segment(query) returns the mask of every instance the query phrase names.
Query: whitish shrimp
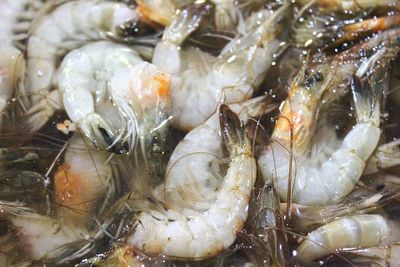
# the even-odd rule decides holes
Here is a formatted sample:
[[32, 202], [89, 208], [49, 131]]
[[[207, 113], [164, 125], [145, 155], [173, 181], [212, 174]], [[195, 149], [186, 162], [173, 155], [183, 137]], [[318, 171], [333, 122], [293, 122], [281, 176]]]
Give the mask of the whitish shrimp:
[[[217, 197], [218, 191], [222, 185], [222, 181], [224, 150], [223, 140], [221, 139], [218, 113], [215, 113], [204, 123], [191, 130], [174, 150], [168, 163], [165, 180], [163, 185], [161, 195], [166, 201], [182, 208], [187, 208], [194, 209], [199, 211], [208, 209], [209, 206], [213, 204]], [[260, 97], [238, 104], [232, 104], [228, 106], [238, 114], [240, 119], [245, 123], [252, 117], [256, 117], [268, 112], [276, 107], [265, 97]]]
[[[7, 247], [11, 249], [5, 252], [11, 255], [20, 255], [15, 259], [18, 263], [24, 260], [28, 261], [33, 260], [45, 259], [47, 255], [56, 249], [68, 243], [82, 239], [88, 234], [88, 230], [84, 227], [75, 223], [67, 218], [54, 219], [48, 216], [38, 214], [29, 208], [23, 207], [20, 203], [0, 201], [0, 208], [2, 212], [2, 216], [11, 222], [11, 228], [15, 231], [16, 235], [8, 234], [2, 237], [0, 247], [2, 248]], [[17, 243], [14, 247], [9, 245]]]
[[[320, 109], [320, 103], [329, 103], [329, 97], [338, 98], [340, 79], [346, 80], [346, 76], [356, 71], [357, 62], [349, 60], [350, 64], [338, 64], [339, 70], [332, 71], [331, 67], [324, 66], [308, 76], [306, 74], [306, 80], [294, 82], [273, 133], [273, 142], [261, 154], [258, 161], [265, 180], [270, 180], [276, 178], [278, 191], [282, 199], [286, 200], [288, 195], [288, 180], [292, 169], [293, 192], [289, 191], [295, 203], [309, 205], [323, 205], [336, 203], [351, 191], [362, 174], [367, 161], [374, 151], [380, 138], [380, 101], [384, 88], [381, 84], [374, 85], [373, 94], [366, 94], [367, 89], [363, 89], [353, 78], [352, 91], [355, 104], [357, 123], [346, 136], [342, 142], [338, 142], [333, 129], [322, 128], [319, 132], [313, 133], [317, 116]], [[357, 73], [367, 72], [381, 58], [384, 63], [394, 55], [388, 56], [384, 61], [386, 49], [379, 50], [359, 66]], [[322, 147], [323, 151], [306, 152], [310, 147], [310, 136], [321, 140], [316, 147]], [[336, 91], [336, 95], [331, 93]]]
[[217, 109], [219, 102], [227, 104], [241, 102], [250, 98], [257, 89], [264, 77], [265, 73], [274, 60], [274, 54], [278, 53], [280, 42], [278, 36], [283, 27], [284, 18], [289, 10], [289, 5], [285, 4], [272, 14], [265, 10], [258, 12], [248, 19], [246, 25], [247, 31], [245, 35], [240, 34], [225, 47], [218, 57], [213, 56], [193, 47], [181, 47], [187, 36], [197, 28], [202, 17], [207, 11], [207, 6], [201, 5], [193, 6], [182, 11], [166, 29], [163, 35], [162, 41], [157, 44], [152, 62], [162, 70], [172, 75], [171, 80], [172, 115], [172, 125], [187, 132], [202, 123]]
[[383, 217], [379, 215], [373, 215], [367, 214], [365, 215], [356, 215], [338, 219], [319, 228], [308, 234], [305, 240], [298, 247], [297, 252], [298, 260], [305, 263], [309, 263], [312, 261], [334, 252], [339, 249], [359, 247], [364, 248], [378, 246], [383, 240], [389, 236], [390, 229], [387, 223]]
[[48, 13], [39, 18], [31, 32], [28, 42], [27, 53], [27, 94], [31, 96], [32, 108], [25, 114], [28, 118], [24, 126], [31, 130], [37, 130], [44, 124], [53, 113], [55, 108], [59, 105], [56, 95], [49, 97], [48, 94], [51, 89], [54, 76], [60, 56], [64, 54], [70, 49], [91, 40], [96, 40], [110, 38], [122, 38], [129, 34], [131, 28], [138, 20], [139, 14], [125, 4], [107, 1], [91, 0], [68, 1]]
[[226, 106], [222, 104], [220, 114], [221, 131], [230, 154], [230, 161], [226, 175], [218, 193], [216, 200], [207, 210], [201, 212], [191, 211], [186, 214], [184, 210], [180, 212], [167, 209], [164, 213], [153, 211], [144, 211], [138, 216], [134, 231], [126, 242], [147, 255], [161, 255], [180, 260], [202, 260], [216, 255], [232, 244], [236, 238], [236, 232], [241, 230], [247, 217], [249, 199], [256, 177], [256, 163], [252, 153], [252, 146], [236, 115]]
[[120, 144], [127, 142], [131, 151], [137, 139], [144, 145], [150, 146], [149, 150], [152, 150], [153, 138], [162, 140], [166, 122], [169, 114], [169, 76], [149, 63], [143, 61], [136, 52], [128, 47], [106, 41], [102, 41], [84, 46], [69, 53], [64, 59], [60, 67], [58, 75], [58, 86], [61, 93], [65, 110], [72, 121], [76, 122], [85, 135], [98, 147], [107, 147], [117, 152], [123, 150]]

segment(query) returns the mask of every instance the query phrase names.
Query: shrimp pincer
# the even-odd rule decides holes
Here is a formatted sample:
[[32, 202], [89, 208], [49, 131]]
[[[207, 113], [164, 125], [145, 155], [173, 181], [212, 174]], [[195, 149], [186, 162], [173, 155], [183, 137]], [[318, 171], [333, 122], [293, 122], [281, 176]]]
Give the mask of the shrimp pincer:
[[336, 220], [321, 227], [308, 234], [307, 238], [301, 243], [297, 250], [298, 260], [305, 263], [309, 263], [314, 260], [322, 257], [333, 252], [337, 249], [360, 247], [362, 248], [378, 246], [383, 240], [389, 236], [390, 229], [387, 223], [383, 217], [379, 215], [373, 215], [367, 214], [365, 215], [360, 215], [350, 216]]
[[259, 11], [245, 21], [246, 33], [237, 35], [233, 40], [226, 45], [218, 57], [213, 56], [194, 47], [181, 47], [186, 38], [198, 27], [202, 18], [208, 11], [208, 6], [200, 5], [189, 7], [178, 14], [164, 32], [162, 41], [157, 44], [154, 52], [153, 63], [163, 71], [171, 74], [172, 125], [182, 130], [188, 131], [205, 122], [216, 110], [220, 103], [230, 104], [242, 102], [250, 98], [258, 88], [263, 79], [266, 72], [271, 65], [280, 48], [279, 35], [282, 31], [285, 18], [290, 9], [290, 5], [286, 3], [272, 14], [266, 10]]
[[202, 212], [190, 211], [189, 215], [169, 210], [163, 215], [158, 212], [144, 211], [138, 216], [134, 232], [128, 239], [128, 243], [148, 255], [163, 255], [180, 260], [186, 259], [195, 260], [202, 260], [216, 255], [232, 244], [236, 238], [236, 232], [243, 228], [247, 215], [247, 208], [251, 193], [256, 177], [256, 163], [252, 153], [251, 143], [237, 116], [227, 106], [222, 105], [220, 109], [220, 115], [221, 131], [230, 155], [230, 163], [225, 177], [215, 202], [207, 210]]

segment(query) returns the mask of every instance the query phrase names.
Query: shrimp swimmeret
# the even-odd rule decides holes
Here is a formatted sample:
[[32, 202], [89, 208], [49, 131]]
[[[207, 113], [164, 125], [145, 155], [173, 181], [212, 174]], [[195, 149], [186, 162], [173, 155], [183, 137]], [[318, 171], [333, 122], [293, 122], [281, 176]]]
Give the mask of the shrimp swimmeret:
[[215, 201], [207, 210], [199, 212], [192, 210], [185, 214], [185, 209], [180, 212], [168, 209], [163, 213], [151, 210], [142, 212], [138, 215], [133, 234], [127, 238], [127, 243], [148, 255], [163, 255], [180, 260], [202, 260], [216, 255], [232, 244], [236, 238], [236, 234], [244, 225], [246, 219], [250, 195], [255, 182], [257, 169], [255, 159], [252, 155], [252, 149], [250, 141], [237, 116], [227, 106], [222, 105], [220, 111], [220, 121], [222, 134], [230, 155], [230, 161], [228, 169]]
[[116, 38], [121, 38], [125, 36], [130, 29], [130, 25], [134, 25], [139, 18], [139, 14], [125, 4], [110, 1], [88, 0], [80, 0], [67, 2], [57, 7], [48, 14], [44, 15], [37, 20], [28, 40], [27, 55], [27, 93], [31, 99], [32, 105], [25, 115], [28, 121], [24, 121], [23, 126], [31, 130], [37, 130], [46, 123], [48, 119], [53, 113], [55, 108], [59, 107], [57, 93], [49, 95], [51, 88], [59, 57], [67, 52], [71, 48], [85, 43], [90, 40], [103, 40], [109, 37]]
[[172, 124], [177, 128], [188, 131], [203, 123], [216, 111], [219, 104], [223, 103], [227, 104], [238, 103], [250, 98], [258, 88], [263, 79], [266, 72], [271, 65], [280, 48], [280, 43], [278, 36], [283, 28], [284, 20], [290, 9], [289, 4], [285, 4], [272, 14], [268, 10], [263, 10], [254, 14], [245, 21], [246, 35], [238, 34], [236, 38], [226, 45], [218, 58], [193, 47], [181, 47], [186, 38], [198, 27], [202, 16], [208, 11], [207, 6], [202, 5], [192, 6], [178, 14], [170, 25], [165, 29], [162, 40], [157, 45], [154, 52], [153, 63], [161, 69], [171, 75]]
[[143, 61], [135, 51], [125, 46], [105, 41], [100, 41], [74, 50], [65, 57], [60, 67], [58, 77], [58, 86], [61, 93], [65, 110], [72, 121], [76, 122], [85, 135], [98, 147], [108, 147], [119, 153], [124, 149], [119, 145], [127, 141], [130, 151], [135, 144], [136, 137], [145, 145], [152, 142], [154, 137], [158, 134], [162, 134], [165, 129], [163, 125], [168, 118], [169, 100], [169, 76], [159, 70], [151, 64]]

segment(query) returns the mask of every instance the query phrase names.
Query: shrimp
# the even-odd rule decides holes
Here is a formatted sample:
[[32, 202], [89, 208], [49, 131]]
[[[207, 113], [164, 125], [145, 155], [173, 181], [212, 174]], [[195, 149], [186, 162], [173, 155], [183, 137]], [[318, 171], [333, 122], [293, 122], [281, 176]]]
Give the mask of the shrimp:
[[[11, 248], [12, 250], [6, 253], [11, 254], [20, 255], [17, 260], [37, 260], [45, 258], [47, 254], [60, 247], [68, 243], [82, 239], [88, 234], [88, 230], [81, 225], [77, 225], [72, 220], [68, 220], [68, 218], [54, 219], [48, 216], [37, 214], [34, 210], [21, 206], [21, 204], [16, 202], [8, 202], [0, 201], [0, 207], [2, 212], [2, 216], [7, 218], [11, 223], [14, 230], [19, 241], [16, 246]], [[7, 246], [17, 241], [14, 236], [12, 240], [2, 237], [2, 241], [8, 242], [0, 244], [0, 247]]]
[[188, 131], [204, 122], [217, 108], [219, 103], [223, 102], [227, 104], [241, 102], [251, 97], [257, 89], [264, 77], [265, 73], [271, 65], [274, 59], [274, 54], [278, 53], [280, 46], [278, 35], [283, 28], [283, 19], [289, 11], [289, 4], [285, 4], [271, 15], [269, 11], [263, 10], [255, 14], [247, 20], [247, 31], [245, 35], [238, 34], [236, 38], [226, 45], [219, 56], [215, 57], [192, 47], [180, 47], [187, 36], [197, 28], [203, 15], [207, 12], [208, 7], [203, 5], [192, 6], [178, 14], [164, 32], [162, 40], [156, 45], [152, 62], [162, 70], [172, 75], [171, 80], [172, 125], [180, 130]]
[[[200, 211], [205, 210], [216, 200], [222, 181], [220, 176], [223, 154], [223, 142], [220, 135], [218, 113], [211, 116], [205, 123], [198, 126], [188, 133], [182, 141], [177, 146], [174, 150], [168, 163], [166, 173], [166, 177], [162, 187], [163, 191], [160, 193], [166, 201], [182, 208], [187, 208]], [[270, 111], [277, 106], [270, 104], [270, 100], [265, 97], [259, 97], [239, 104], [232, 104], [228, 106], [237, 113], [242, 121], [246, 124], [250, 117], [260, 116]]]
[[[125, 46], [103, 41], [87, 45], [71, 52], [65, 57], [60, 67], [58, 77], [58, 86], [63, 98], [63, 104], [68, 115], [72, 121], [76, 122], [85, 135], [98, 147], [104, 146], [113, 149], [117, 152], [122, 152], [124, 148], [119, 145], [125, 142], [129, 143], [129, 150], [133, 149], [137, 137], [142, 142], [146, 142], [152, 145], [153, 137], [157, 139], [157, 134], [161, 133], [167, 128], [163, 127], [168, 118], [169, 98], [169, 76], [149, 63], [143, 61], [135, 51]], [[104, 117], [96, 111], [101, 110], [110, 97], [116, 108], [109, 105], [104, 111]], [[159, 136], [161, 140], [164, 136]]]
[[252, 188], [256, 178], [256, 163], [252, 153], [251, 144], [237, 116], [227, 106], [222, 105], [220, 109], [220, 117], [221, 131], [230, 154], [230, 163], [225, 177], [215, 202], [205, 211], [199, 212], [191, 211], [186, 215], [184, 211], [178, 212], [171, 210], [166, 210], [164, 214], [154, 211], [143, 211], [138, 215], [133, 234], [127, 238], [127, 244], [132, 246], [148, 255], [162, 255], [179, 260], [189, 259], [194, 260], [202, 260], [216, 255], [232, 244], [236, 238], [236, 234], [244, 225], [247, 215], [247, 208]]
[[8, 105], [10, 99], [14, 93], [14, 89], [22, 85], [25, 69], [25, 64], [24, 57], [20, 50], [15, 47], [13, 43], [14, 35], [13, 31], [15, 26], [18, 14], [22, 12], [25, 2], [20, 0], [13, 1], [9, 0], [2, 0], [0, 3], [0, 16], [2, 19], [2, 23], [0, 26], [0, 54], [1, 52], [0, 61], [0, 129], [2, 124], [3, 113]]
[[358, 215], [350, 216], [338, 219], [319, 228], [308, 234], [307, 238], [299, 245], [297, 252], [298, 260], [302, 262], [307, 263], [331, 253], [335, 250], [339, 249], [348, 248], [360, 247], [362, 248], [378, 246], [383, 240], [389, 236], [390, 229], [385, 219], [379, 215], [365, 214], [367, 215]]
[[[377, 84], [372, 95], [364, 94], [367, 90], [358, 83], [358, 78], [352, 78], [352, 93], [355, 104], [357, 123], [340, 144], [336, 138], [332, 138], [335, 134], [332, 129], [323, 128], [315, 137], [322, 139], [323, 145], [318, 145], [327, 151], [315, 151], [309, 155], [306, 151], [309, 147], [310, 139], [314, 130], [314, 122], [320, 109], [318, 102], [322, 98], [322, 103], [329, 103], [327, 96], [333, 97], [329, 90], [339, 91], [337, 86], [344, 77], [355, 71], [357, 65], [353, 63], [340, 65], [340, 69], [333, 73], [331, 67], [326, 65], [316, 71], [310, 75], [306, 75], [306, 81], [295, 81], [283, 108], [281, 115], [276, 124], [273, 134], [273, 142], [263, 150], [258, 160], [264, 178], [268, 181], [276, 177], [277, 183], [277, 189], [282, 199], [287, 200], [288, 192], [293, 193], [293, 201], [298, 204], [311, 205], [323, 205], [336, 203], [351, 191], [362, 174], [368, 159], [374, 151], [380, 138], [381, 131], [379, 127], [380, 121], [380, 100], [384, 89], [381, 85]], [[361, 75], [369, 70], [379, 58], [385, 58], [386, 48], [381, 49], [358, 66], [357, 74]], [[293, 189], [288, 189], [289, 169], [295, 170]], [[290, 151], [292, 146], [294, 160], [292, 163]], [[385, 62], [392, 58], [388, 53]], [[328, 149], [325, 144], [330, 144]], [[313, 155], [319, 155], [315, 159]]]
[[107, 1], [91, 0], [79, 0], [65, 3], [57, 7], [49, 14], [44, 15], [39, 18], [32, 30], [28, 41], [27, 54], [27, 90], [26, 94], [30, 95], [32, 105], [26, 113], [27, 119], [22, 126], [30, 130], [38, 130], [48, 119], [54, 112], [55, 108], [60, 105], [57, 93], [49, 95], [60, 55], [62, 55], [72, 47], [75, 47], [85, 43], [90, 40], [95, 40], [111, 38], [121, 39], [130, 33], [131, 28], [139, 18], [139, 14], [125, 4]]

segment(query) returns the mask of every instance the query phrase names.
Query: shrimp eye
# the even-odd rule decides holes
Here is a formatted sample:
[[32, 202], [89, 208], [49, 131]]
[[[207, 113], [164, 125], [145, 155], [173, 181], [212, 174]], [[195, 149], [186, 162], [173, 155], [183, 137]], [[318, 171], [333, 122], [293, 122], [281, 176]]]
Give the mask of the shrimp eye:
[[140, 36], [148, 35], [149, 34], [154, 33], [154, 29], [147, 24], [143, 22], [134, 20], [130, 20], [122, 24], [118, 29], [118, 35], [123, 38], [133, 37]]
[[323, 81], [324, 78], [322, 73], [318, 72], [313, 76], [315, 76], [315, 80], [318, 82]]
[[318, 72], [316, 72], [316, 73], [307, 78], [303, 84], [306, 88], [310, 88], [315, 82], [318, 82], [323, 81], [323, 77], [324, 78], [322, 73]]

